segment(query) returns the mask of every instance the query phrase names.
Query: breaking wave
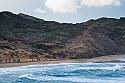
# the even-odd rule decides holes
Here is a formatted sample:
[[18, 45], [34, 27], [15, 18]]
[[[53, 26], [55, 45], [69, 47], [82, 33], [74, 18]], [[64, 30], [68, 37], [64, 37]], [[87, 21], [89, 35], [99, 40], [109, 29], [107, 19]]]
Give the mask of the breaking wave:
[[125, 81], [125, 63], [61, 63], [57, 64], [52, 64], [36, 65], [32, 65], [19, 67], [5, 68], [0, 68], [0, 81], [2, 81], [2, 83], [116, 83], [124, 83]]

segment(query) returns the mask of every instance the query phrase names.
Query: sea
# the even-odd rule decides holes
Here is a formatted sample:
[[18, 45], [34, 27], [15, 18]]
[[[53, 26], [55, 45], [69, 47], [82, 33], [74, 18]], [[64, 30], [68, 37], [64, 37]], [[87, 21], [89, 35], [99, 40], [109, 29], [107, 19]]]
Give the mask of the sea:
[[0, 83], [125, 83], [125, 63], [93, 63], [89, 62], [91, 63], [67, 63], [49, 64], [40, 64], [24, 66], [16, 67], [4, 68], [0, 68]]

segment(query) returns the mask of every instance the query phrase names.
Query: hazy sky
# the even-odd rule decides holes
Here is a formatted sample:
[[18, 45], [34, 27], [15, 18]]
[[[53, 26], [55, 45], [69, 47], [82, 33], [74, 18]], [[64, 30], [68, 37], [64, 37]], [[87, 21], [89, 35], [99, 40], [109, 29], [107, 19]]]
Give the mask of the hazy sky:
[[54, 21], [63, 22], [73, 22], [73, 23], [86, 21], [86, 20], [99, 18], [100, 17], [114, 17], [119, 18], [121, 16], [125, 16], [125, 0], [0, 0], [0, 11], [10, 11], [14, 13], [23, 13], [31, 15], [37, 17], [41, 18], [41, 19]]

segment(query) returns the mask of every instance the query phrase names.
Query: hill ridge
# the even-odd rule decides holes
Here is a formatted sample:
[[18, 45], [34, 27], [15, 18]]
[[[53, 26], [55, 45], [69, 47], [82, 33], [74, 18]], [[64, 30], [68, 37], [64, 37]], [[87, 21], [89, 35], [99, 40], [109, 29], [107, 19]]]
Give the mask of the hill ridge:
[[124, 17], [120, 17], [120, 19], [110, 18], [104, 17], [94, 20], [92, 19], [86, 22], [78, 23], [74, 24], [70, 23], [61, 23], [53, 21], [46, 21], [42, 19], [36, 18], [32, 16], [23, 14], [24, 13], [14, 14], [8, 11], [3, 11], [5, 12], [0, 12], [0, 60], [11, 60], [16, 62], [20, 61], [24, 61], [32, 59], [43, 60], [47, 60], [52, 59], [50, 60], [65, 59], [72, 59], [91, 58], [101, 56], [114, 55], [121, 54], [125, 54], [125, 19]]

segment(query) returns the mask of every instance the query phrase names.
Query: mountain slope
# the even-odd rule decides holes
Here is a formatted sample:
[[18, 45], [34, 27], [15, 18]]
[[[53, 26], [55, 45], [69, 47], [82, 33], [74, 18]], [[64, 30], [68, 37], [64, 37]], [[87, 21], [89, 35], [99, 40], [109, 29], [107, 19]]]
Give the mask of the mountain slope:
[[60, 23], [52, 21], [46, 21], [42, 19], [40, 19], [27, 15], [21, 13], [19, 14], [14, 14], [10, 12], [4, 11], [5, 12], [0, 12], [0, 58], [6, 60], [10, 59], [9, 60], [13, 59], [17, 60], [42, 58], [46, 59], [51, 58], [56, 59], [56, 58], [60, 59], [67, 58], [77, 58], [75, 59], [84, 58], [90, 58], [94, 57], [107, 55], [124, 54], [125, 52], [125, 18], [116, 19], [112, 18], [102, 18], [95, 20], [90, 20], [86, 22], [74, 24], [68, 23]]
[[[78, 36], [72, 40], [71, 39], [71, 43], [67, 45], [68, 52], [70, 50], [72, 56], [74, 52], [76, 57], [77, 53], [79, 57], [82, 58], [86, 57], [90, 58], [104, 55], [109, 55], [120, 54], [124, 54], [125, 50], [124, 52], [125, 46], [125, 28], [124, 23], [121, 22], [125, 22], [125, 21], [118, 20], [114, 19], [110, 20], [112, 19], [106, 19], [102, 18], [103, 22], [100, 22], [101, 19], [98, 20], [93, 23], [88, 26], [86, 26], [86, 29], [81, 33], [82, 34]], [[109, 23], [112, 22], [114, 23]], [[108, 23], [110, 24], [107, 24]]]

